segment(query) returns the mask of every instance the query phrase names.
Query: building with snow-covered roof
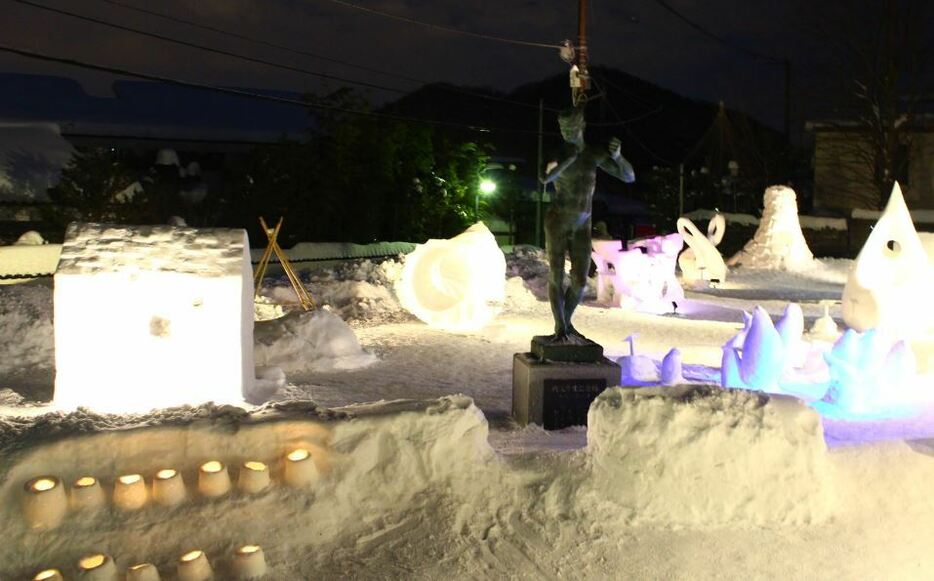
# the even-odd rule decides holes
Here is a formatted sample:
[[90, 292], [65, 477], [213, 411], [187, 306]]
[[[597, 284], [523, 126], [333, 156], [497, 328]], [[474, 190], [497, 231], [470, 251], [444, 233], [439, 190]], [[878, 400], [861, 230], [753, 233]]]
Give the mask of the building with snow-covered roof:
[[251, 389], [254, 381], [252, 275], [246, 231], [235, 229], [202, 229], [165, 226], [122, 226], [75, 222], [68, 227], [54, 280], [55, 402], [64, 407], [85, 406], [100, 410], [125, 412], [205, 402], [239, 402]]

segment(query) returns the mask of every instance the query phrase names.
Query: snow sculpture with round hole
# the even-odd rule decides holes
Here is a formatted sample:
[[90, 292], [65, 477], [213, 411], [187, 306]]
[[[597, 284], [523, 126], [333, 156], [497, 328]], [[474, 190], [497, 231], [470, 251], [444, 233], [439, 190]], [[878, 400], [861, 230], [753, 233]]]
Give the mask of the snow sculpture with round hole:
[[143, 412], [151, 409], [206, 402], [237, 403], [251, 390], [254, 381], [252, 275], [247, 237], [245, 230], [180, 228], [169, 226], [124, 226], [74, 223], [68, 227], [54, 280], [55, 404], [67, 408], [82, 406], [109, 412]]
[[407, 258], [399, 280], [396, 285], [396, 292], [402, 306], [430, 326], [454, 332], [478, 330], [492, 321], [501, 311], [505, 297], [505, 283], [506, 261], [491, 232], [481, 221], [452, 239], [432, 239], [418, 246]]
[[934, 311], [929, 307], [931, 293], [934, 288], [934, 270], [905, 203], [900, 186], [896, 182], [887, 205], [852, 266], [843, 292], [842, 307], [844, 321], [851, 328], [860, 332], [873, 329], [885, 332], [893, 337], [908, 340], [922, 337], [934, 331]]

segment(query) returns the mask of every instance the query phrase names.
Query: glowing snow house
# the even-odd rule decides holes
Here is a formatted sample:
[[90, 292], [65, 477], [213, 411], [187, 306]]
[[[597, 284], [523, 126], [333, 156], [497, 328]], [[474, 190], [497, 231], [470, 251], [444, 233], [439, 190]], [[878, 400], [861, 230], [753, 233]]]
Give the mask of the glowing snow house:
[[168, 226], [125, 226], [79, 223], [69, 225], [54, 280], [55, 404], [68, 408], [83, 406], [103, 411], [124, 412], [206, 402], [237, 402], [251, 389], [254, 381], [252, 279], [248, 240], [245, 230], [184, 228]]

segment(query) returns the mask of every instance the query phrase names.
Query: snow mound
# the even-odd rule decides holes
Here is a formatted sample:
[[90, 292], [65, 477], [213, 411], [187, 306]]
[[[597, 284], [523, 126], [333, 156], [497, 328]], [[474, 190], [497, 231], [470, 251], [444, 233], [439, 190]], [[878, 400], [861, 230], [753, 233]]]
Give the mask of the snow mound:
[[353, 330], [338, 315], [322, 310], [307, 312], [297, 311], [278, 319], [256, 323], [254, 333], [255, 343], [254, 358], [257, 366], [281, 368], [286, 374], [295, 372], [308, 371], [350, 370], [365, 367], [376, 362], [378, 358], [362, 349]]
[[629, 520], [688, 525], [720, 525], [732, 522], [798, 524], [822, 521], [830, 515], [835, 504], [820, 415], [795, 398], [702, 386], [681, 386], [673, 388], [608, 389], [593, 402], [588, 415], [588, 453], [591, 463], [593, 492], [614, 502], [628, 512]]
[[4, 297], [0, 304], [0, 336], [8, 339], [0, 343], [0, 381], [7, 376], [36, 369], [51, 369], [54, 361], [54, 351], [51, 300], [52, 291], [48, 286], [37, 284], [29, 284], [5, 289]]
[[748, 242], [741, 251], [728, 260], [727, 265], [753, 268], [792, 271], [799, 271], [811, 266], [814, 258], [804, 238], [799, 218], [795, 191], [785, 186], [771, 186], [765, 190], [763, 214], [753, 239]]

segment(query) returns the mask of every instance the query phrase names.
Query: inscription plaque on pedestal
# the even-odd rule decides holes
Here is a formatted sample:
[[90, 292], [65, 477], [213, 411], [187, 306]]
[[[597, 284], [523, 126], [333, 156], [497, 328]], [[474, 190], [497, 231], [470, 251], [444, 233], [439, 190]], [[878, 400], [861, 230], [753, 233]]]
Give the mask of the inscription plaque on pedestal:
[[590, 405], [599, 394], [607, 388], [606, 378], [595, 378], [593, 379], [545, 379], [543, 385], [543, 426], [546, 430], [562, 428], [577, 425], [586, 425], [586, 420]]
[[558, 429], [575, 425], [585, 425], [590, 404], [605, 388], [620, 385], [621, 373], [619, 365], [603, 357], [590, 363], [543, 361], [531, 353], [516, 353], [513, 360], [513, 418], [521, 425], [536, 423], [547, 429]]

